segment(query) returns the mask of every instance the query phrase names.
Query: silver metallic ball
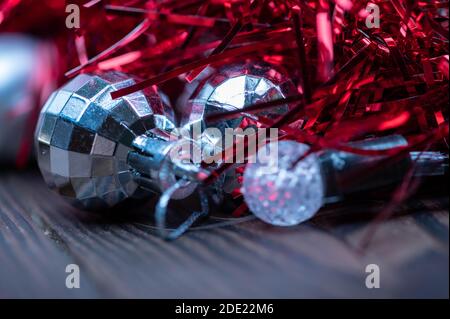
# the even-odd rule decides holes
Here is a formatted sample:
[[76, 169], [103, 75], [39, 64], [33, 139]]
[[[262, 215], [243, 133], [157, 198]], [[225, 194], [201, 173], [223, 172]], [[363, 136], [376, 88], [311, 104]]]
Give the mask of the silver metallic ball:
[[255, 161], [247, 165], [245, 170], [242, 191], [246, 203], [251, 211], [260, 219], [270, 224], [280, 226], [289, 226], [296, 225], [313, 217], [323, 204], [324, 196], [324, 184], [318, 157], [314, 153], [309, 155], [297, 163], [294, 163], [310, 149], [308, 145], [291, 141], [281, 141], [271, 143], [259, 149]]
[[[250, 62], [233, 64], [211, 71], [211, 75], [206, 78], [198, 87], [194, 92], [185, 110], [189, 115], [188, 122], [192, 123], [196, 119], [202, 119], [207, 115], [213, 113], [230, 111], [243, 108], [258, 103], [268, 102], [286, 97], [297, 93], [295, 85], [285, 72], [279, 70], [272, 65], [264, 62], [258, 62], [252, 61]], [[282, 105], [268, 111], [258, 113], [271, 118], [277, 117], [287, 112], [292, 107], [289, 105]], [[221, 128], [237, 128], [241, 123], [243, 118], [238, 118], [231, 120], [226, 120], [220, 124], [214, 123], [214, 126]]]
[[111, 99], [110, 92], [134, 84], [134, 80], [125, 74], [116, 71], [100, 75], [80, 74], [60, 89], [52, 94], [42, 109], [35, 136], [39, 167], [45, 180], [49, 186], [78, 206], [88, 209], [98, 209], [112, 207], [127, 198], [134, 197], [143, 191], [134, 179], [133, 171], [127, 162], [127, 158], [136, 137], [152, 130], [174, 128], [174, 119], [170, 109], [164, 105], [156, 91], [152, 90], [140, 91], [115, 100]]
[[45, 93], [46, 86], [52, 86], [53, 78], [49, 70], [55, 67], [50, 67], [49, 64], [53, 57], [54, 52], [51, 46], [40, 42], [29, 37], [17, 34], [10, 34], [6, 35], [0, 35], [0, 163], [12, 163], [16, 158], [22, 141], [25, 137], [25, 133], [27, 129], [27, 125], [31, 125], [29, 119], [32, 113], [39, 104], [38, 98]]
[[[200, 136], [193, 137], [203, 141], [202, 146], [206, 154], [220, 154], [224, 149], [233, 146], [229, 144], [232, 139], [224, 139], [227, 129], [248, 128], [243, 123], [244, 116], [229, 120], [225, 120], [206, 125], [203, 120], [207, 115], [241, 109], [259, 103], [269, 102], [297, 94], [297, 89], [286, 71], [271, 64], [261, 61], [250, 61], [223, 66], [217, 69], [209, 69], [192, 94], [185, 108], [185, 115], [181, 124], [192, 126], [201, 122], [203, 128], [215, 127], [220, 134], [215, 134], [205, 129]], [[274, 119], [288, 112], [294, 106], [291, 104], [286, 104], [255, 114]], [[223, 189], [226, 193], [230, 193], [239, 186], [236, 173], [231, 170], [224, 176]], [[253, 124], [252, 120], [256, 119], [254, 115], [246, 114], [246, 118], [251, 120], [247, 123]], [[241, 133], [235, 132], [236, 136]]]

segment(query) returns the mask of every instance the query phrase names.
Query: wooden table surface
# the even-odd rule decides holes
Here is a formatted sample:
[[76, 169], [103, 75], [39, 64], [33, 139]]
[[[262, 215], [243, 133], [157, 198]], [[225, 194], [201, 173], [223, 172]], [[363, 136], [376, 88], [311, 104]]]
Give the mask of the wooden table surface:
[[[325, 208], [313, 222], [290, 228], [271, 227], [255, 219], [220, 227], [213, 225], [193, 230], [174, 242], [166, 242], [156, 237], [151, 221], [151, 208], [124, 209], [118, 217], [102, 217], [74, 209], [47, 189], [36, 170], [17, 172], [3, 169], [0, 173], [0, 297], [113, 298], [119, 297], [172, 298], [269, 298], [358, 297], [362, 298], [399, 297], [449, 297], [449, 231], [448, 194], [417, 196], [399, 209], [400, 214], [379, 224], [368, 246], [362, 249], [362, 243], [372, 224], [373, 214], [385, 204], [383, 200], [365, 199], [356, 204], [343, 204]], [[374, 263], [380, 267], [380, 289], [368, 289], [365, 285], [365, 266]], [[78, 264], [80, 269], [80, 289], [68, 289], [65, 285], [67, 264]]]

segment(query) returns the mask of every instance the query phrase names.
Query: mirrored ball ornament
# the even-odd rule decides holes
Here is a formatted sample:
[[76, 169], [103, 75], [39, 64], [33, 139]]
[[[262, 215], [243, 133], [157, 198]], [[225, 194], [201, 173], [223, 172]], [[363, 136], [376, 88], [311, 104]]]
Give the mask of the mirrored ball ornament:
[[[135, 197], [145, 192], [140, 186], [135, 177], [136, 173], [130, 166], [128, 160], [129, 154], [133, 150], [133, 143], [142, 135], [154, 131], [156, 136], [157, 132], [173, 128], [175, 122], [170, 108], [166, 107], [155, 90], [140, 91], [116, 100], [111, 99], [110, 92], [134, 84], [134, 80], [125, 74], [118, 72], [111, 72], [100, 75], [80, 74], [51, 95], [42, 109], [35, 135], [35, 139], [39, 166], [43, 176], [48, 185], [76, 205], [86, 209], [99, 209], [111, 207], [128, 198]], [[165, 149], [166, 145], [160, 147]]]
[[289, 226], [296, 225], [313, 217], [323, 204], [324, 200], [324, 185], [318, 156], [312, 153], [296, 163], [297, 159], [301, 158], [309, 149], [308, 145], [291, 141], [271, 142], [260, 148], [252, 163], [247, 164], [244, 174], [242, 192], [246, 203], [255, 216], [270, 224], [280, 226]]
[[[251, 126], [257, 127], [257, 116], [263, 116], [273, 119], [277, 118], [285, 114], [295, 106], [291, 104], [283, 104], [273, 108], [253, 114], [245, 113], [241, 116], [233, 119], [222, 120], [211, 123], [204, 123], [204, 117], [213, 114], [242, 109], [255, 104], [273, 101], [298, 94], [296, 86], [285, 69], [263, 61], [248, 60], [250, 61], [229, 64], [216, 68], [209, 69], [194, 91], [183, 109], [185, 113], [182, 123], [188, 123], [192, 126], [202, 121], [202, 127], [209, 128], [202, 131], [199, 139], [203, 141], [202, 146], [206, 154], [219, 154], [224, 150], [233, 146], [233, 138], [226, 139], [225, 136], [237, 128], [245, 130]], [[240, 186], [238, 182], [238, 176], [233, 169], [226, 173], [223, 189], [224, 193], [232, 193], [234, 189]], [[242, 136], [237, 130], [233, 133]], [[215, 130], [207, 130], [213, 128]]]
[[[202, 119], [207, 115], [214, 113], [238, 110], [254, 104], [272, 101], [286, 97], [297, 93], [296, 87], [285, 70], [280, 70], [271, 64], [260, 61], [250, 61], [243, 63], [236, 63], [224, 66], [215, 70], [210, 71], [211, 74], [202, 81], [192, 95], [184, 110], [189, 116], [184, 117], [192, 123], [196, 119]], [[281, 105], [268, 111], [263, 111], [258, 114], [274, 118], [286, 113], [293, 105]], [[236, 128], [241, 124], [243, 117], [212, 124], [220, 129], [231, 128]]]

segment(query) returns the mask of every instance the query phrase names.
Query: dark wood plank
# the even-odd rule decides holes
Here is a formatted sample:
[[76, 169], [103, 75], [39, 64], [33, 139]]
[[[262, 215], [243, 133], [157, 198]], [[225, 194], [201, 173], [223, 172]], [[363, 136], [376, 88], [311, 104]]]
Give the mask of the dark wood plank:
[[[242, 223], [221, 227], [211, 224], [209, 228], [193, 230], [174, 242], [167, 243], [156, 236], [151, 221], [151, 207], [122, 209], [123, 218], [102, 217], [74, 209], [48, 190], [36, 171], [20, 172], [0, 172], [0, 297], [140, 297], [159, 298], [174, 297], [193, 298], [228, 297], [232, 298], [251, 297], [259, 298], [338, 297], [448, 297], [448, 198], [424, 199], [407, 214], [401, 214], [382, 223], [378, 228], [368, 247], [362, 250], [360, 245], [369, 227], [369, 219], [343, 218], [351, 211], [359, 211], [365, 216], [369, 210], [377, 211], [383, 203], [375, 201], [368, 206], [367, 201], [352, 210], [346, 205], [330, 207], [311, 223], [289, 228], [275, 228], [253, 219]], [[65, 285], [65, 266], [70, 263], [79, 264], [81, 271], [81, 289], [67, 289]], [[379, 264], [381, 271], [381, 288], [369, 290], [365, 286], [365, 266], [370, 263]]]

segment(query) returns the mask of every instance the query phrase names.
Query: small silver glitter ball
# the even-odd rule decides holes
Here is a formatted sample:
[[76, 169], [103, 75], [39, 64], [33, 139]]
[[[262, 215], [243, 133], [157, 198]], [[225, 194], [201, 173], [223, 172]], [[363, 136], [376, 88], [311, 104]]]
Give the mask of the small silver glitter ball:
[[309, 155], [295, 164], [296, 161], [310, 149], [308, 145], [291, 141], [271, 142], [260, 148], [253, 162], [249, 163], [245, 169], [242, 190], [245, 201], [251, 211], [260, 219], [270, 224], [280, 226], [289, 226], [296, 225], [313, 217], [323, 204], [324, 194], [324, 186], [318, 157], [314, 154]]
[[134, 84], [134, 80], [125, 74], [116, 71], [100, 75], [83, 74], [79, 75], [49, 97], [41, 112], [35, 135], [35, 139], [39, 166], [43, 176], [48, 185], [76, 205], [86, 209], [101, 209], [111, 207], [127, 198], [132, 197], [143, 191], [135, 180], [127, 159], [135, 137], [154, 129], [169, 129], [174, 127], [173, 113], [163, 103], [155, 90], [140, 91], [115, 100], [111, 99], [110, 92]]

